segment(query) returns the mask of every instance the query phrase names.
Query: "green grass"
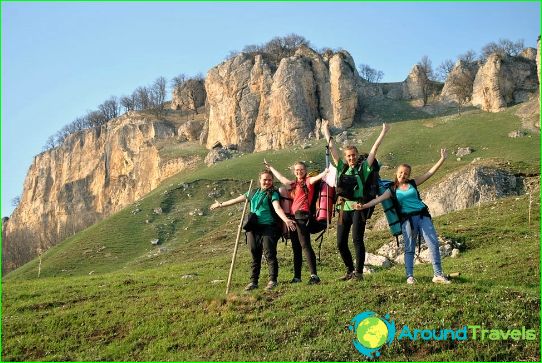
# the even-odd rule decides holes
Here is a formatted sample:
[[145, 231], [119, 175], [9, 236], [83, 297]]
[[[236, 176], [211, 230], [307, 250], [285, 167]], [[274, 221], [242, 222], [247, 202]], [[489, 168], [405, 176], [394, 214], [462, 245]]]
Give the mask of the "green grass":
[[[260, 290], [249, 294], [241, 292], [249, 276], [249, 255], [245, 245], [241, 246], [231, 294], [225, 297], [224, 290], [231, 254], [232, 234], [227, 232], [228, 238], [210, 241], [217, 247], [214, 251], [204, 244], [196, 255], [198, 241], [191, 244], [184, 255], [181, 251], [156, 261], [156, 267], [104, 274], [5, 281], [3, 292], [3, 360], [246, 360], [364, 360], [351, 344], [352, 334], [345, 328], [357, 313], [367, 310], [390, 314], [399, 328], [407, 324], [412, 328], [458, 328], [464, 325], [481, 325], [495, 329], [527, 328], [539, 330], [539, 233], [537, 224], [526, 226], [527, 197], [505, 199], [482, 206], [480, 217], [476, 208], [436, 218], [437, 229], [443, 236], [461, 239], [468, 248], [458, 259], [444, 259], [444, 271], [459, 271], [463, 274], [449, 287], [430, 283], [432, 272], [429, 265], [416, 266], [417, 286], [407, 286], [404, 282], [403, 266], [398, 266], [367, 276], [364, 282], [354, 284], [335, 281], [342, 272], [342, 264], [335, 249], [332, 235], [324, 241], [320, 271], [323, 282], [320, 286], [292, 285], [285, 282], [291, 277], [291, 252], [289, 246], [279, 245], [280, 271], [278, 289], [267, 294]], [[538, 361], [540, 354], [538, 341], [470, 341], [463, 342], [395, 342], [382, 350], [382, 360], [486, 360]], [[391, 238], [384, 232], [368, 233], [368, 241], [381, 240], [379, 244], [367, 244], [372, 251]], [[539, 221], [538, 207], [533, 218]], [[508, 211], [507, 217], [500, 212], [504, 209]], [[261, 280], [267, 278], [265, 268]]]
[[[319, 271], [323, 284], [316, 286], [287, 284], [293, 267], [290, 245], [279, 244], [279, 288], [272, 292], [241, 293], [249, 275], [249, 254], [242, 238], [231, 294], [225, 297], [224, 290], [242, 205], [209, 212], [208, 207], [216, 198], [223, 201], [247, 191], [249, 178], [256, 178], [264, 157], [287, 176], [292, 176], [286, 168], [296, 160], [308, 160], [311, 170], [324, 167], [323, 144], [323, 140], [311, 142], [311, 147], [243, 155], [217, 164], [173, 176], [140, 201], [75, 235], [42, 255], [41, 276], [37, 278], [39, 261], [34, 260], [2, 278], [2, 359], [11, 361], [118, 360], [144, 361], [215, 360], [294, 360], [359, 361], [364, 359], [352, 346], [353, 335], [345, 328], [358, 312], [372, 310], [382, 315], [389, 313], [399, 328], [406, 324], [413, 328], [458, 328], [464, 325], [481, 324], [489, 328], [509, 329], [523, 326], [539, 331], [540, 292], [539, 203], [535, 203], [531, 226], [527, 226], [528, 197], [508, 198], [435, 218], [435, 224], [440, 234], [465, 244], [466, 249], [458, 259], [444, 259], [444, 272], [460, 271], [463, 275], [450, 286], [436, 286], [431, 283], [432, 269], [428, 265], [416, 266], [417, 286], [406, 286], [403, 265], [377, 271], [360, 284], [344, 283], [335, 280], [344, 272], [335, 244], [334, 227], [323, 241]], [[471, 146], [476, 152], [458, 161], [452, 156], [424, 188], [444, 178], [446, 174], [464, 167], [479, 156], [483, 163], [507, 168], [516, 173], [539, 174], [539, 134], [512, 140], [505, 135], [522, 125], [512, 109], [495, 115], [472, 110], [460, 116], [421, 117], [412, 109], [412, 120], [385, 118], [393, 127], [379, 150], [379, 160], [392, 168], [382, 172], [384, 177], [390, 177], [396, 164], [407, 161], [414, 166], [413, 175], [424, 172], [438, 159], [440, 147]], [[465, 361], [539, 361], [540, 347], [538, 341], [397, 342], [383, 348], [380, 360]], [[361, 140], [361, 151], [368, 151], [381, 127], [350, 129], [351, 139]], [[368, 251], [373, 252], [391, 239], [387, 231], [368, 231], [365, 238]], [[198, 145], [164, 146], [161, 152], [173, 158], [200, 151]], [[196, 209], [203, 210], [204, 216], [190, 215]], [[153, 238], [160, 238], [160, 246], [150, 245]], [[267, 273], [264, 267], [261, 282], [266, 282]], [[153, 210], [159, 206], [163, 212], [156, 215]], [[302, 278], [308, 280], [305, 264]]]

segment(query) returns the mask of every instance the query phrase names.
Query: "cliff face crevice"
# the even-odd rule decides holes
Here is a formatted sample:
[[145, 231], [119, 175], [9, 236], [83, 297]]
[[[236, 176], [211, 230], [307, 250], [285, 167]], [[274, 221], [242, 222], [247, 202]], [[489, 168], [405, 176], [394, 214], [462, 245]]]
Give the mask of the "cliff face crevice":
[[[20, 203], [4, 226], [3, 255], [4, 271], [8, 271], [20, 265], [36, 255], [37, 248], [45, 250], [67, 237], [85, 228], [140, 198], [155, 188], [165, 179], [193, 165], [193, 157], [179, 158], [162, 162], [156, 142], [168, 140], [175, 144], [177, 135], [176, 127], [169, 122], [144, 118], [134, 113], [128, 113], [96, 129], [87, 130], [70, 135], [62, 145], [36, 156], [26, 176]], [[28, 251], [21, 257], [23, 249]]]

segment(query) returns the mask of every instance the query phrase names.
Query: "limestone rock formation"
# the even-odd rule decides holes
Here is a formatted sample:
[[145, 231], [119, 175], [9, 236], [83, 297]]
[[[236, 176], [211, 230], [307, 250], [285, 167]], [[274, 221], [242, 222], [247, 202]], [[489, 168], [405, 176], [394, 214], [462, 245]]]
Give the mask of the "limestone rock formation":
[[203, 79], [189, 79], [183, 83], [181, 87], [174, 89], [172, 95], [171, 108], [175, 110], [193, 111], [197, 112], [198, 108], [204, 106], [206, 99], [206, 92]]
[[537, 49], [530, 47], [526, 47], [519, 55], [519, 57], [522, 57], [532, 61], [536, 61]]
[[201, 134], [203, 129], [203, 124], [200, 122], [191, 120], [183, 124], [178, 128], [177, 133], [181, 141], [195, 141], [199, 140]]
[[278, 64], [272, 58], [262, 54], [253, 54], [241, 53], [208, 71], [205, 83], [208, 98], [209, 112], [207, 138], [206, 144], [209, 149], [217, 140], [223, 144], [238, 144], [241, 151], [256, 151], [281, 148], [305, 140], [316, 129], [316, 119], [328, 119], [333, 127], [341, 129], [351, 126], [359, 106], [358, 98], [359, 78], [352, 57], [345, 51], [329, 54], [324, 57], [310, 48], [303, 46], [298, 49], [294, 56], [282, 58]]
[[[540, 35], [537, 41], [537, 45], [536, 62], [537, 73], [538, 77], [539, 85], [540, 87], [541, 77], [541, 68], [540, 64], [541, 60], [541, 55], [540, 48], [541, 50], [540, 41]], [[540, 92], [539, 94], [539, 99], [540, 97]]]
[[422, 70], [421, 65], [415, 64], [403, 84], [403, 92], [402, 99], [416, 99], [423, 98], [424, 94], [424, 85], [428, 83], [429, 81], [426, 74]]
[[472, 99], [472, 88], [476, 74], [480, 65], [478, 62], [467, 62], [460, 60], [458, 60], [449, 74], [444, 85], [439, 99], [444, 102], [458, 102], [458, 97], [464, 97], [468, 99]]
[[[177, 131], [175, 126], [165, 121], [148, 119], [131, 112], [97, 128], [80, 132], [70, 135], [62, 145], [36, 156], [26, 176], [20, 202], [5, 226], [7, 248], [3, 252], [3, 258], [9, 258], [10, 249], [22, 246], [33, 251], [37, 248], [47, 249], [69, 235], [73, 234], [120, 209], [145, 195], [159, 185], [161, 181], [189, 167], [195, 162], [194, 157], [163, 160], [155, 143], [170, 140], [176, 144]], [[11, 264], [8, 269], [27, 261], [19, 261], [15, 264], [11, 261], [3, 260]]]
[[496, 53], [489, 56], [483, 66], [481, 66], [476, 75], [473, 86], [472, 104], [486, 111], [493, 112], [498, 112], [504, 110], [507, 106], [512, 104], [527, 101], [531, 95], [538, 93], [538, 81], [535, 62], [526, 58], [505, 56]]

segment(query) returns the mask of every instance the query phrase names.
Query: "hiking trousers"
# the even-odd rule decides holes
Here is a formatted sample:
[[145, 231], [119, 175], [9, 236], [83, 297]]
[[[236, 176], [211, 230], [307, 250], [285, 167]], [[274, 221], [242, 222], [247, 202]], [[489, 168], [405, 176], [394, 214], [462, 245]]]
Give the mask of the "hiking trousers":
[[269, 270], [269, 281], [277, 282], [278, 274], [277, 244], [279, 236], [276, 225], [258, 225], [254, 231], [246, 232], [248, 246], [252, 256], [251, 271], [251, 281], [257, 284], [259, 279], [261, 268], [262, 256], [265, 255]]
[[302, 261], [302, 251], [305, 256], [311, 275], [317, 275], [316, 260], [316, 256], [311, 244], [310, 235], [307, 224], [308, 220], [296, 219], [296, 231], [291, 232], [290, 236], [293, 253], [294, 273], [294, 277], [301, 279]]
[[[366, 220], [364, 211], [357, 210], [353, 211], [341, 211], [342, 215], [339, 217], [339, 221], [337, 227], [337, 247], [344, 263], [347, 269], [347, 274], [355, 271], [362, 274], [364, 266], [365, 256], [364, 233], [366, 224]], [[352, 236], [356, 257], [356, 264], [355, 268], [350, 250], [348, 246], [348, 238], [351, 229], [352, 231]]]

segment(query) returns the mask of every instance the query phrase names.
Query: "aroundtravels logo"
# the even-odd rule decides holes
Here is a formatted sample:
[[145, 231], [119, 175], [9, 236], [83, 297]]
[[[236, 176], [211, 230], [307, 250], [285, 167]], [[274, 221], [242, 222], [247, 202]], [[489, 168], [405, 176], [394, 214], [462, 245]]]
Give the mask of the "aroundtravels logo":
[[482, 341], [491, 340], [495, 341], [510, 340], [527, 340], [534, 341], [538, 338], [536, 329], [528, 329], [524, 326], [517, 329], [486, 329], [481, 325], [465, 325], [457, 329], [411, 329], [408, 325], [404, 325], [396, 338], [396, 328], [395, 321], [390, 320], [390, 315], [386, 314], [384, 318], [378, 317], [373, 311], [365, 311], [355, 316], [351, 321], [349, 328], [354, 334], [353, 345], [359, 352], [369, 358], [380, 357], [380, 351], [385, 344], [391, 344], [395, 338], [399, 341], [403, 340], [418, 341], [458, 341], [475, 340]]
[[383, 318], [377, 317], [375, 313], [371, 311], [366, 311], [355, 316], [351, 321], [352, 325], [349, 326], [349, 329], [354, 332], [355, 336], [353, 343], [357, 350], [362, 354], [370, 358], [376, 357], [380, 356], [380, 349], [386, 344], [391, 344], [395, 336], [395, 321], [390, 321], [389, 313]]

